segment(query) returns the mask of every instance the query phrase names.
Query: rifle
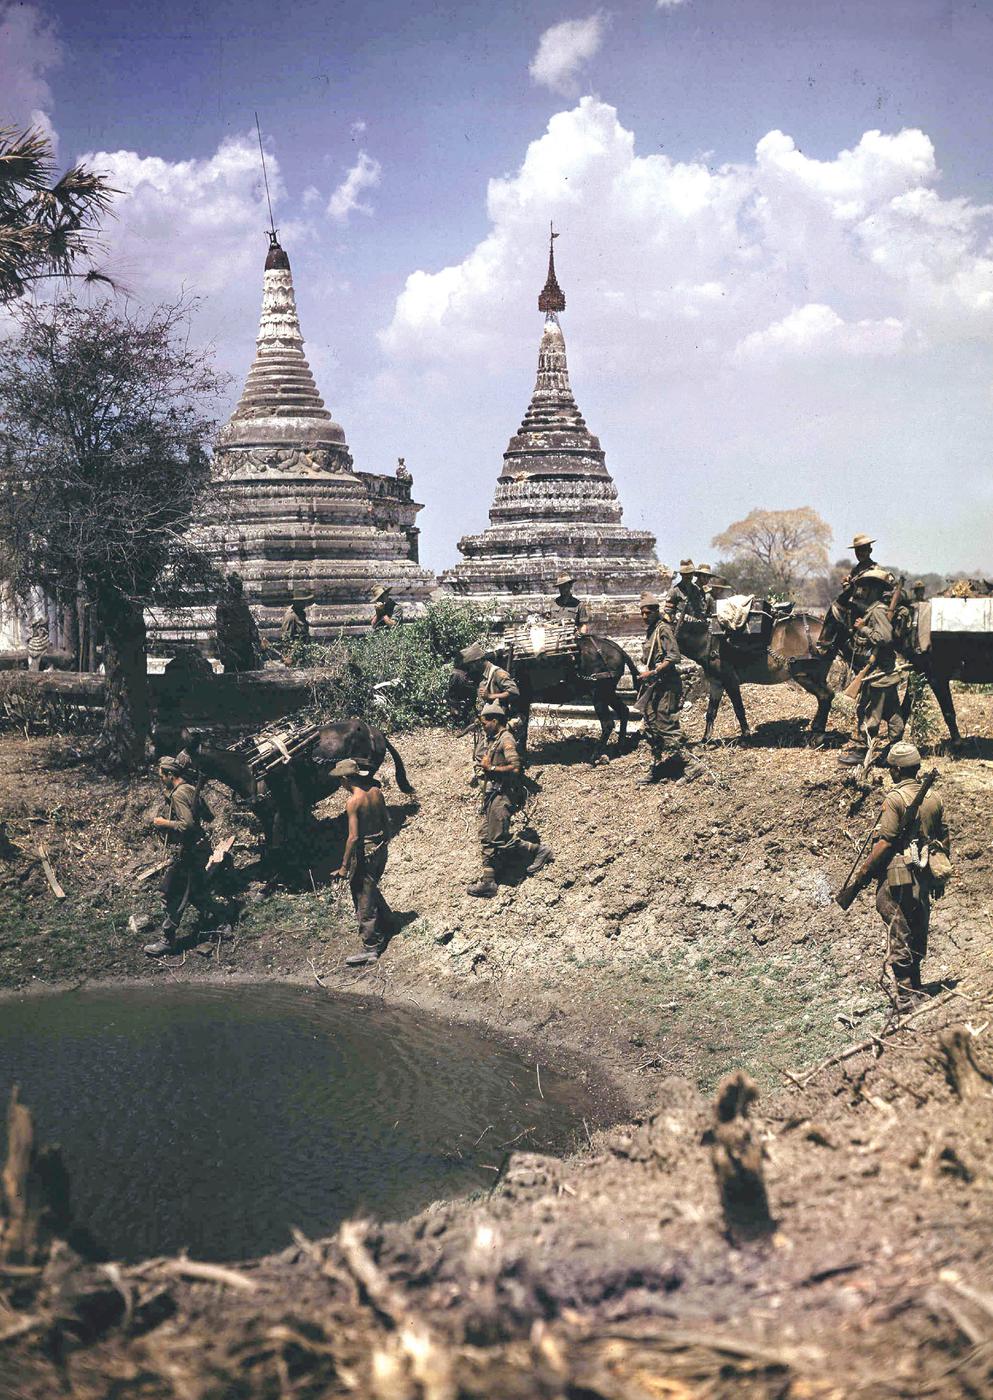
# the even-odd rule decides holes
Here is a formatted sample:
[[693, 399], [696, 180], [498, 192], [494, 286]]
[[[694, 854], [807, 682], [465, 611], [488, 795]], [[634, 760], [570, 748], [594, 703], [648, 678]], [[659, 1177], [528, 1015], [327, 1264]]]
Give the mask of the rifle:
[[[877, 646], [872, 652], [866, 665], [851, 680], [843, 693], [849, 699], [854, 700], [858, 698], [863, 683], [877, 663], [880, 648]], [[891, 625], [902, 597], [905, 576], [901, 576], [893, 592], [890, 603], [887, 609], [887, 618]]]
[[[938, 776], [937, 770], [933, 769], [922, 776], [918, 791], [907, 806], [894, 845], [894, 849], [899, 846], [905, 833], [916, 818], [924, 799]], [[855, 883], [849, 883], [858, 865], [861, 854], [873, 833], [870, 831], [843, 885], [834, 898], [839, 907], [847, 911], [857, 896], [866, 885], [871, 877], [871, 873]]]

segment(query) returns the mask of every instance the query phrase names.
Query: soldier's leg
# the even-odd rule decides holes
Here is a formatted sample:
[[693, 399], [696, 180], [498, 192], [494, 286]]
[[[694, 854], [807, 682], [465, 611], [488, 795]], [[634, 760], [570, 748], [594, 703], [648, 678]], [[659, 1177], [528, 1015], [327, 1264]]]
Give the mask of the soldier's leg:
[[478, 828], [482, 862], [481, 876], [467, 888], [470, 894], [485, 897], [497, 892], [496, 872], [509, 840], [510, 802], [499, 792], [485, 793]]
[[172, 860], [162, 878], [160, 890], [164, 905], [164, 916], [159, 938], [143, 948], [148, 956], [161, 956], [172, 951], [176, 945], [178, 930], [190, 896], [191, 876], [189, 862], [181, 856]]
[[[884, 880], [877, 889], [876, 907], [887, 929], [887, 957], [897, 990], [897, 1003], [900, 1010], [909, 1009], [913, 1002], [914, 947], [920, 941], [915, 939], [911, 926], [913, 897], [911, 892], [910, 900], [902, 891], [891, 890]], [[906, 886], [907, 891], [912, 891], [912, 886]]]
[[903, 736], [906, 724], [899, 698], [899, 686], [890, 686], [883, 691], [882, 716], [887, 725], [888, 739], [890, 744], [898, 742]]

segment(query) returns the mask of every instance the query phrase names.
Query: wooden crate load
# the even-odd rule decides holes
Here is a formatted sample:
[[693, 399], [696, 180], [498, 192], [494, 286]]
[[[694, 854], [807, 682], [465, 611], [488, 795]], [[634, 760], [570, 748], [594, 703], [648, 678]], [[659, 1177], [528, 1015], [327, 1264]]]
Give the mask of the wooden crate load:
[[290, 763], [294, 758], [307, 751], [316, 741], [319, 735], [319, 727], [313, 724], [302, 722], [291, 722], [277, 725], [270, 725], [253, 735], [241, 740], [231, 747], [245, 759], [256, 778], [261, 778], [278, 766]]

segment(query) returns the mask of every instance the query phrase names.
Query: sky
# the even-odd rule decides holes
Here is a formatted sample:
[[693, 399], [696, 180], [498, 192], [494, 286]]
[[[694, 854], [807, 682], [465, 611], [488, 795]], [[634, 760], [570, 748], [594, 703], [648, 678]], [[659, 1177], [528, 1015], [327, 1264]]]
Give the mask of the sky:
[[63, 165], [84, 157], [121, 191], [105, 235], [102, 265], [140, 302], [199, 296], [193, 331], [232, 376], [232, 406], [253, 356], [268, 222], [253, 117], [262, 121], [276, 223], [291, 259], [306, 348], [325, 402], [344, 427], [358, 470], [391, 471], [404, 455], [421, 502], [422, 560], [437, 570], [457, 562], [457, 538], [484, 528], [503, 453], [526, 408], [535, 376], [549, 221], [556, 223], [556, 265], [568, 305], [562, 319], [575, 398], [605, 450], [630, 525], [655, 532], [661, 561], [712, 557], [711, 538], [753, 508], [814, 507], [832, 525], [836, 558], [858, 530], [878, 536], [880, 558], [915, 571], [993, 570], [993, 2], [978, 0], [632, 0], [597, 8], [580, 0], [468, 3], [186, 0], [147, 8], [122, 0], [0, 0], [0, 125], [40, 123], [53, 133]]

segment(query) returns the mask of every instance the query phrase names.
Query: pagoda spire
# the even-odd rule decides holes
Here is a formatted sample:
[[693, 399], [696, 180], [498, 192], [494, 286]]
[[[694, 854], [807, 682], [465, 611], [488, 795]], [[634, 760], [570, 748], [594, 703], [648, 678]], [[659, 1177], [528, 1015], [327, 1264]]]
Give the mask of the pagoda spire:
[[566, 304], [565, 297], [557, 281], [554, 262], [554, 239], [559, 236], [554, 230], [554, 225], [550, 224], [549, 256], [547, 277], [545, 285], [538, 297], [538, 310], [547, 313], [552, 314], [564, 311]]

